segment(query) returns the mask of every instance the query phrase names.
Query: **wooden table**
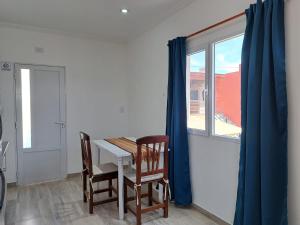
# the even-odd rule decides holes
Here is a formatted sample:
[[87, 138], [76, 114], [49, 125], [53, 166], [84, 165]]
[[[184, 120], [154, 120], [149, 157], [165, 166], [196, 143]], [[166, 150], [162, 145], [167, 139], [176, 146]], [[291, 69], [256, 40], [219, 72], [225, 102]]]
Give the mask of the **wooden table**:
[[[104, 140], [94, 140], [93, 143], [95, 144], [97, 151], [98, 164], [100, 164], [100, 153], [102, 150], [108, 152], [112, 155], [114, 156], [117, 161], [118, 169], [118, 191], [119, 197], [118, 195], [119, 207], [119, 219], [122, 220], [124, 219], [124, 192], [123, 188], [124, 174], [124, 165], [129, 164], [131, 167], [132, 163], [132, 154], [108, 142]], [[159, 187], [159, 198], [161, 201], [163, 192], [161, 185]], [[163, 155], [164, 151], [161, 151], [160, 165], [161, 164], [162, 166], [163, 160]], [[126, 139], [130, 139], [134, 141], [137, 139], [135, 138], [128, 138]]]

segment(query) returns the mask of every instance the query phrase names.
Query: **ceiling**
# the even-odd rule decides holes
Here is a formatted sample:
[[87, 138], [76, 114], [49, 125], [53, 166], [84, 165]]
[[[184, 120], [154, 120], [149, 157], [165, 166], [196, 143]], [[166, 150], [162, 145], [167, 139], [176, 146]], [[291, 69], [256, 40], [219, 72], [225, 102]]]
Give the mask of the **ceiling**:
[[[0, 0], [0, 22], [10, 24], [14, 24], [39, 28], [49, 30], [62, 32], [74, 35], [76, 34], [98, 39], [115, 41], [120, 42], [126, 42], [156, 25], [165, 19], [190, 3], [195, 0]], [[130, 12], [126, 15], [122, 15], [119, 10], [124, 7], [128, 8]]]

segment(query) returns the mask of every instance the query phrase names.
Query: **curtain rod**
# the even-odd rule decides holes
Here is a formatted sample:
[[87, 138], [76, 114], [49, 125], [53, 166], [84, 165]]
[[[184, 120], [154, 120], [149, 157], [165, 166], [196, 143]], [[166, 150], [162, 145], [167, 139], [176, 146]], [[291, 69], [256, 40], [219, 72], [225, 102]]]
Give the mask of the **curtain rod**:
[[243, 16], [245, 15], [245, 12], [241, 12], [243, 13], [240, 13], [231, 17], [214, 24], [198, 31], [187, 36], [187, 39], [191, 38], [202, 33], [211, 29], [219, 26], [233, 20]]

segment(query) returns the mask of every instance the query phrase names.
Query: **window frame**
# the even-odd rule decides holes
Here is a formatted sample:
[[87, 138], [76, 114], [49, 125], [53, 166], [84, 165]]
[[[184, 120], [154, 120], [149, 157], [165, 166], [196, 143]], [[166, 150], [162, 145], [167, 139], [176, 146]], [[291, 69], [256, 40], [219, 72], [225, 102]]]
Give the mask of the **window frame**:
[[[215, 122], [214, 118], [215, 112], [215, 81], [214, 66], [215, 68], [214, 59], [214, 45], [219, 42], [228, 39], [241, 35], [245, 33], [246, 22], [244, 18], [237, 21], [226, 25], [202, 35], [198, 37], [192, 38], [191, 40], [187, 40], [187, 56], [194, 54], [203, 50], [207, 51], [206, 52], [206, 69], [205, 67], [206, 75], [206, 97], [205, 102], [206, 110], [205, 108], [206, 117], [205, 115], [206, 123], [206, 130], [200, 130], [192, 128], [188, 128], [188, 135], [204, 136], [218, 140], [240, 143], [240, 138], [235, 138], [223, 135], [219, 135], [215, 134], [214, 130], [215, 128], [214, 124]], [[190, 85], [189, 80], [187, 80], [186, 85]]]
[[220, 42], [228, 40], [244, 35], [244, 31], [240, 32], [238, 32], [228, 36], [228, 35], [220, 39], [220, 38], [211, 43], [211, 65], [210, 63], [211, 69], [211, 75], [210, 73], [211, 80], [211, 84], [210, 88], [212, 92], [211, 95], [211, 116], [210, 114], [211, 120], [211, 124], [210, 122], [211, 128], [211, 136], [222, 139], [227, 139], [231, 140], [240, 141], [240, 137], [238, 138], [231, 137], [224, 135], [219, 135], [215, 133], [215, 88], [215, 44], [219, 43]]
[[[206, 45], [200, 45], [202, 44], [198, 45], [198, 50], [196, 51], [191, 51], [189, 50], [188, 49], [186, 58], [187, 57], [200, 52], [205, 51], [205, 130], [200, 129], [190, 128], [188, 126], [188, 133], [192, 134], [205, 136], [209, 136], [209, 124], [208, 120], [209, 114], [209, 97], [208, 93], [209, 83], [209, 67], [208, 60], [207, 60], [209, 55], [208, 50], [209, 52], [209, 46], [205, 44]], [[186, 85], [186, 89], [190, 91], [190, 80], [188, 74], [187, 76]], [[188, 115], [189, 113], [189, 106], [190, 98], [187, 98], [187, 105]], [[190, 92], [189, 95], [186, 92], [186, 96], [190, 96]]]

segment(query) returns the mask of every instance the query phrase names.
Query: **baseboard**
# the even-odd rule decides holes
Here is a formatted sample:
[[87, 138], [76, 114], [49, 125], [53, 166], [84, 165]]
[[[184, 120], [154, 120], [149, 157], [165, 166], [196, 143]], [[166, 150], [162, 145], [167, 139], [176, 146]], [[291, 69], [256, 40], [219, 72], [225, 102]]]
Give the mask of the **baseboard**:
[[219, 225], [231, 225], [220, 218], [206, 210], [199, 206], [195, 204], [192, 204], [192, 207], [198, 211], [205, 215], [209, 218], [215, 222]]
[[81, 176], [81, 172], [77, 172], [79, 173], [73, 173], [67, 174], [67, 178], [66, 176], [67, 180], [68, 178], [72, 178], [76, 177]]
[[[81, 174], [79, 171], [79, 173], [75, 173], [67, 174], [66, 179], [77, 177], [82, 175]], [[7, 183], [7, 188], [12, 188], [17, 186], [17, 183], [15, 182], [10, 182], [12, 183]], [[51, 182], [52, 182], [52, 181], [48, 181]], [[52, 180], [54, 181], [56, 180]]]
[[7, 188], [12, 188], [17, 186], [17, 183], [15, 182], [11, 182], [13, 183], [7, 183]]

